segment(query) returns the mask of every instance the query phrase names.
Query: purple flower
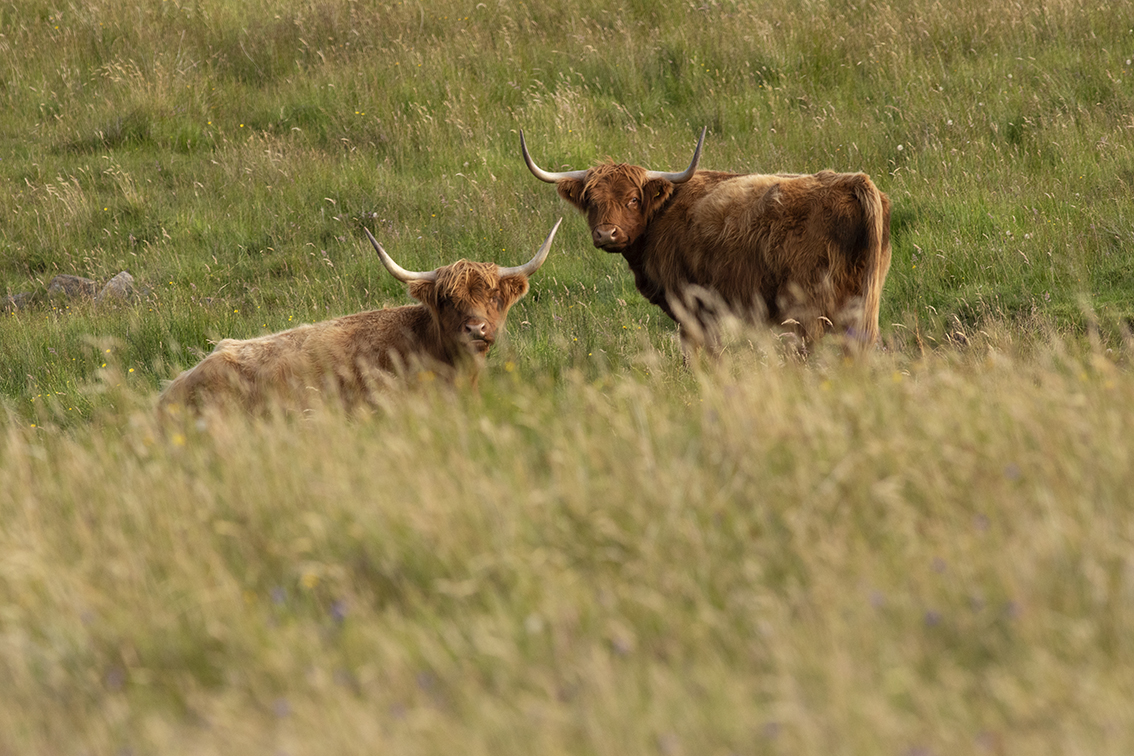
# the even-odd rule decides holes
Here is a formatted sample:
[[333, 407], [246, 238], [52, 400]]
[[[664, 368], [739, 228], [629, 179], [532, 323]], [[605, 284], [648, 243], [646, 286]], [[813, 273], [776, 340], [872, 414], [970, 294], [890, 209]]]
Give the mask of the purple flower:
[[340, 599], [333, 602], [330, 608], [330, 613], [333, 620], [337, 623], [341, 623], [345, 620], [347, 613], [347, 603], [343, 600]]

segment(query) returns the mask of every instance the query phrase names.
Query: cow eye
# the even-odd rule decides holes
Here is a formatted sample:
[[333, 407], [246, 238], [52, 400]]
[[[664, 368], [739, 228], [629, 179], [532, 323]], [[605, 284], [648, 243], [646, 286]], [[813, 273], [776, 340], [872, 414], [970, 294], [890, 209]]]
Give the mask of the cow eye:
[[628, 202], [628, 206], [633, 207], [637, 206], [639, 203], [639, 201], [637, 197], [632, 197]]

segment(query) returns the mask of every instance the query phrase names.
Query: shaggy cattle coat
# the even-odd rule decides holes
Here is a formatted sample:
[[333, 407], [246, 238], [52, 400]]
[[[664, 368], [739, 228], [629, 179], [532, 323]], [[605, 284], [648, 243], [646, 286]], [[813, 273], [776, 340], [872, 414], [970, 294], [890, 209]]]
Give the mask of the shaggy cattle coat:
[[877, 340], [880, 297], [891, 259], [889, 232], [890, 202], [864, 173], [744, 174], [694, 170], [698, 156], [679, 182], [637, 166], [611, 163], [568, 174], [535, 174], [544, 180], [554, 180], [559, 194], [587, 216], [595, 246], [626, 258], [640, 293], [680, 323], [683, 339], [695, 347], [713, 341], [713, 322], [722, 307], [743, 318], [782, 325], [808, 343], [832, 328], [845, 334], [852, 345], [869, 346]]
[[534, 259], [521, 268], [501, 268], [494, 264], [461, 260], [428, 273], [408, 273], [387, 260], [384, 250], [371, 239], [393, 274], [409, 282], [409, 293], [419, 304], [362, 312], [246, 340], [224, 339], [196, 366], [183, 372], [166, 387], [158, 402], [162, 408], [184, 407], [196, 410], [207, 404], [237, 404], [247, 408], [262, 407], [274, 400], [306, 406], [330, 396], [350, 407], [366, 400], [407, 369], [451, 379], [467, 367], [474, 385], [487, 353], [500, 333], [510, 308], [529, 290], [528, 276], [543, 262], [558, 226], [558, 222]]

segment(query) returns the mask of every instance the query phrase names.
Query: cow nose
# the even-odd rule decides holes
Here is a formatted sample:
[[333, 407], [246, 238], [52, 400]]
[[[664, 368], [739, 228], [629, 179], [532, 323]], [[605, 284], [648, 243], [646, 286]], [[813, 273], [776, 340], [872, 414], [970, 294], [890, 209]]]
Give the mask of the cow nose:
[[596, 227], [592, 233], [594, 245], [599, 248], [621, 241], [621, 235], [619, 229], [615, 226], [606, 225]]
[[487, 339], [488, 331], [487, 323], [482, 320], [471, 320], [466, 322], [464, 327], [467, 335], [473, 339]]

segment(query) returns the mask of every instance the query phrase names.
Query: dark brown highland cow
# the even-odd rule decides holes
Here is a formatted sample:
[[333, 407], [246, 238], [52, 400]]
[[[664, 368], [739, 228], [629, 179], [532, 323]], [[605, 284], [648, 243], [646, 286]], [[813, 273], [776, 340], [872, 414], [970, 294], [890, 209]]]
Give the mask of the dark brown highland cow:
[[158, 405], [165, 409], [177, 406], [198, 409], [206, 404], [233, 403], [248, 408], [261, 407], [273, 399], [305, 406], [326, 393], [351, 407], [363, 402], [386, 381], [409, 367], [424, 367], [451, 379], [462, 364], [471, 367], [473, 386], [488, 352], [502, 328], [510, 307], [529, 291], [528, 279], [545, 262], [558, 226], [558, 221], [535, 256], [525, 265], [505, 268], [492, 263], [460, 261], [428, 272], [406, 271], [394, 262], [367, 229], [367, 235], [390, 274], [409, 285], [409, 293], [419, 304], [362, 312], [247, 340], [223, 339], [198, 365], [178, 375], [161, 394]]
[[739, 318], [788, 326], [807, 345], [830, 329], [844, 333], [852, 350], [871, 346], [877, 339], [880, 296], [891, 258], [889, 238], [890, 202], [864, 173], [742, 174], [697, 170], [705, 134], [703, 130], [690, 166], [680, 173], [663, 173], [628, 164], [608, 162], [589, 169], [555, 173], [542, 170], [532, 160], [521, 132], [521, 152], [531, 172], [542, 181], [556, 184], [559, 195], [587, 215], [595, 247], [626, 258], [640, 293], [678, 322], [685, 345], [714, 347], [716, 312], [720, 304]]

